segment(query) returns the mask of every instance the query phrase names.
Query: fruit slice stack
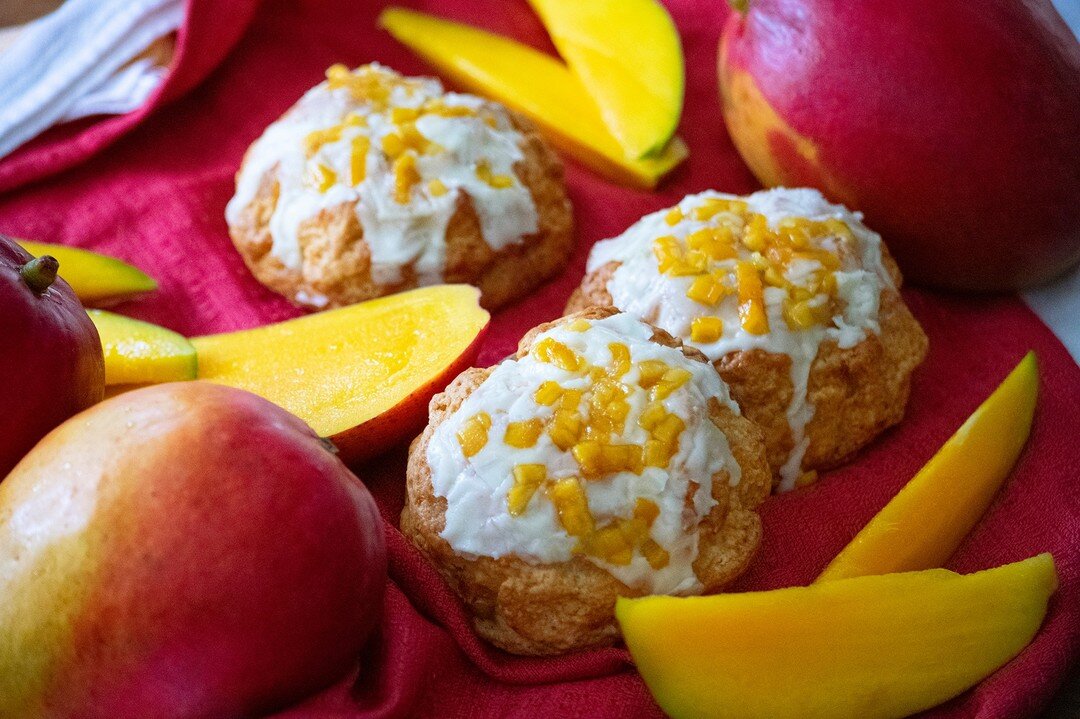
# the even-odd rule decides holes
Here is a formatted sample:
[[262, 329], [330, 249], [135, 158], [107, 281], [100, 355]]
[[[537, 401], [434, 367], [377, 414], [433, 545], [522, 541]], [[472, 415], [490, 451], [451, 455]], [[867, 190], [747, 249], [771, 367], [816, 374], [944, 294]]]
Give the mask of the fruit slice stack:
[[688, 156], [687, 147], [674, 133], [681, 113], [684, 83], [683, 55], [677, 31], [666, 11], [654, 0], [605, 0], [585, 4], [568, 0], [532, 0], [533, 4], [566, 62], [509, 39], [463, 24], [394, 6], [384, 11], [379, 20], [381, 26], [459, 85], [492, 98], [533, 119], [555, 144], [594, 171], [623, 184], [650, 189]]

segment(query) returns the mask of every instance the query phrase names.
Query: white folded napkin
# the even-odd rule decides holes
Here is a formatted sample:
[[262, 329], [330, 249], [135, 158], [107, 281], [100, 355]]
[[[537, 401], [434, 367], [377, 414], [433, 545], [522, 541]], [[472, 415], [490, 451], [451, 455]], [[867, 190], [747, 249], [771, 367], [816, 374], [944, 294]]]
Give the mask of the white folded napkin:
[[184, 0], [67, 0], [58, 10], [24, 26], [0, 55], [0, 157], [4, 156], [55, 124], [91, 115], [125, 113], [141, 106], [164, 77], [166, 70], [147, 57], [131, 62], [159, 38], [178, 29], [184, 18]]

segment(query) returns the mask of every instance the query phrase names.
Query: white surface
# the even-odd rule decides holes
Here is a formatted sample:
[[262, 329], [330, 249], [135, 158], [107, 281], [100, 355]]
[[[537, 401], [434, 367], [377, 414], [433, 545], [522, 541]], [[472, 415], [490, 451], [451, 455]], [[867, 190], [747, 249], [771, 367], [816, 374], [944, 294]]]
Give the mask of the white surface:
[[142, 105], [164, 76], [166, 70], [147, 60], [130, 62], [156, 39], [178, 29], [184, 17], [184, 0], [68, 0], [58, 10], [25, 26], [4, 52], [0, 64], [0, 158], [55, 124], [95, 114], [128, 112]]
[[[1080, 264], [1061, 278], [1045, 286], [1022, 293], [1022, 297], [1029, 306], [1061, 340], [1075, 360], [1080, 364]], [[1054, 0], [1053, 3], [1073, 31], [1074, 35], [1080, 35], [1080, 0]]]

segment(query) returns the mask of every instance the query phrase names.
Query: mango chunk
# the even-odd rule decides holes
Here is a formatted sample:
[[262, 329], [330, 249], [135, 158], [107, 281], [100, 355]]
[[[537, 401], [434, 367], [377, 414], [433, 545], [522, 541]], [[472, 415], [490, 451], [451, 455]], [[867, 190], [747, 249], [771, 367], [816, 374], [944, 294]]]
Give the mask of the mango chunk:
[[943, 565], [983, 515], [1011, 470], [1026, 443], [1032, 423], [1038, 394], [1038, 368], [1035, 354], [1030, 351], [993, 393], [975, 411], [931, 459], [834, 559], [818, 578], [818, 582], [849, 577], [926, 569]]
[[520, 43], [474, 27], [398, 7], [391, 7], [382, 12], [379, 25], [463, 88], [492, 98], [531, 118], [555, 145], [598, 173], [616, 182], [649, 190], [688, 156], [688, 149], [680, 138], [675, 137], [654, 157], [631, 161], [603, 122], [596, 104], [577, 77], [559, 60]]
[[102, 310], [92, 310], [87, 312], [97, 328], [104, 352], [106, 385], [115, 385], [155, 383], [195, 379], [197, 373], [197, 359], [194, 346], [182, 335], [157, 325]]
[[606, 126], [629, 160], [660, 153], [674, 134], [681, 114], [685, 81], [683, 55], [678, 32], [668, 12], [655, 0], [529, 0], [530, 4], [544, 23], [559, 53], [596, 103]]
[[331, 438], [345, 461], [354, 462], [371, 457], [416, 434], [426, 421], [428, 400], [474, 360], [490, 315], [479, 306], [479, 290], [468, 285], [439, 285], [405, 292], [254, 329], [191, 339], [199, 356], [199, 379], [244, 389], [267, 398], [303, 419], [321, 436]]
[[846, 579], [800, 587], [761, 592], [682, 598], [662, 596], [617, 600], [616, 614], [637, 667], [662, 709], [673, 717], [722, 717], [732, 719], [893, 719], [932, 707], [965, 691], [1017, 655], [1032, 639], [1045, 617], [1047, 602], [1059, 583], [1051, 555], [1042, 554], [1026, 560], [969, 575], [959, 575], [943, 569]]
[[106, 307], [158, 289], [156, 281], [135, 267], [115, 258], [78, 248], [61, 245], [34, 242], [18, 239], [17, 243], [34, 256], [51, 255], [59, 261], [61, 277], [68, 282], [84, 306], [91, 307]]

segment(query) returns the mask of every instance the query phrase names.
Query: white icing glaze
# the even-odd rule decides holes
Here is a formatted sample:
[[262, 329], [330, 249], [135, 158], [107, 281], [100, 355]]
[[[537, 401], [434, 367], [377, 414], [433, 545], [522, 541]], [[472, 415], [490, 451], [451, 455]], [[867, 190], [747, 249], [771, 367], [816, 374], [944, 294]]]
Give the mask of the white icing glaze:
[[[815, 409], [806, 399], [810, 370], [822, 342], [833, 338], [841, 349], [853, 347], [872, 333], [879, 333], [878, 308], [881, 289], [893, 285], [881, 261], [881, 237], [863, 225], [861, 215], [826, 201], [817, 190], [776, 188], [757, 192], [744, 197], [711, 191], [685, 197], [678, 205], [684, 217], [673, 226], [666, 223], [667, 210], [647, 215], [617, 237], [597, 243], [590, 254], [587, 269], [593, 272], [609, 262], [621, 263], [606, 286], [616, 307], [668, 331], [715, 361], [730, 352], [755, 349], [791, 356], [791, 377], [794, 393], [786, 414], [795, 445], [781, 471], [781, 491], [793, 489], [801, 474], [802, 458], [809, 443], [804, 431]], [[801, 330], [791, 330], [783, 318], [784, 290], [766, 286], [764, 293], [770, 332], [756, 336], [744, 330], [738, 318], [738, 297], [728, 296], [715, 308], [706, 308], [685, 296], [693, 278], [660, 274], [651, 246], [656, 238], [670, 234], [680, 239], [715, 223], [695, 219], [692, 211], [709, 198], [745, 200], [749, 211], [763, 214], [772, 229], [784, 218], [837, 219], [847, 224], [857, 241], [858, 255], [842, 254], [842, 267], [835, 273], [838, 295], [844, 310], [827, 326], [815, 326]], [[690, 340], [691, 320], [704, 315], [719, 316], [724, 322], [723, 335], [713, 343], [697, 343]], [[786, 279], [798, 283], [821, 265], [813, 260], [796, 260], [787, 269]], [[824, 249], [836, 249], [828, 238], [820, 243]], [[816, 301], [826, 300], [823, 294]]]
[[[530, 193], [513, 172], [514, 164], [523, 159], [522, 138], [501, 106], [465, 94], [445, 93], [438, 80], [423, 78], [404, 79], [389, 69], [374, 64], [368, 67], [395, 82], [385, 110], [356, 99], [347, 87], [332, 89], [326, 81], [309, 90], [291, 111], [270, 126], [250, 148], [237, 179], [236, 193], [226, 208], [226, 220], [236, 226], [244, 209], [253, 201], [265, 174], [275, 168], [281, 191], [269, 223], [273, 254], [289, 269], [300, 270], [304, 264], [299, 233], [300, 225], [326, 209], [343, 204], [353, 205], [371, 252], [373, 280], [382, 285], [401, 281], [403, 268], [412, 264], [421, 285], [442, 282], [446, 251], [445, 232], [463, 192], [470, 196], [485, 240], [495, 251], [517, 243], [538, 229], [538, 214]], [[392, 163], [382, 149], [382, 139], [397, 129], [390, 114], [394, 108], [418, 108], [438, 98], [447, 106], [484, 110], [484, 115], [445, 117], [425, 114], [415, 121], [416, 130], [442, 151], [416, 155], [416, 169], [421, 179], [411, 190], [406, 204], [395, 199]], [[339, 125], [352, 112], [366, 120], [366, 126], [344, 126], [339, 139], [322, 144], [310, 158], [305, 150], [305, 139], [312, 132]], [[351, 180], [352, 141], [361, 134], [370, 138], [364, 180], [354, 186]], [[485, 162], [493, 174], [511, 177], [512, 185], [498, 189], [479, 178], [475, 169]], [[336, 173], [336, 180], [323, 192], [310, 178], [320, 164]], [[427, 184], [438, 179], [446, 188], [444, 195], [433, 194]]]
[[[568, 562], [578, 541], [563, 530], [554, 507], [542, 489], [535, 493], [521, 516], [510, 515], [506, 496], [513, 485], [512, 472], [515, 464], [544, 464], [550, 479], [581, 475], [574, 457], [555, 446], [545, 432], [531, 449], [515, 449], [501, 442], [508, 423], [534, 417], [549, 418], [553, 409], [535, 403], [534, 392], [544, 381], [553, 380], [570, 389], [588, 389], [589, 379], [530, 356], [504, 361], [432, 435], [427, 452], [435, 495], [447, 499], [446, 524], [441, 536], [462, 555], [499, 557], [512, 554], [529, 563]], [[732, 455], [727, 439], [709, 419], [708, 402], [712, 396], [738, 413], [725, 385], [709, 365], [686, 358], [681, 351], [651, 342], [652, 329], [625, 313], [592, 322], [590, 328], [580, 333], [561, 325], [539, 336], [556, 338], [597, 367], [610, 364], [609, 342], [622, 342], [629, 347], [633, 364], [651, 358], [692, 371], [692, 378], [663, 401], [667, 410], [677, 414], [685, 423], [678, 450], [666, 468], [646, 467], [639, 476], [627, 471], [593, 481], [583, 481], [590, 509], [598, 524], [609, 519], [630, 517], [638, 497], [654, 501], [661, 510], [651, 528], [651, 537], [670, 553], [670, 563], [657, 571], [636, 551], [630, 565], [614, 565], [596, 557], [584, 555], [628, 586], [648, 593], [687, 594], [703, 589], [691, 567], [698, 550], [698, 524], [716, 503], [711, 494], [712, 476], [722, 470], [728, 470], [733, 486], [741, 480], [741, 469]], [[631, 408], [622, 434], [612, 441], [641, 444], [649, 435], [636, 423], [649, 398], [637, 385], [637, 368], [622, 380], [637, 390], [628, 398]], [[466, 458], [456, 437], [464, 422], [481, 411], [492, 417], [487, 444], [476, 455]], [[683, 507], [692, 480], [699, 485], [692, 495], [692, 513]]]

